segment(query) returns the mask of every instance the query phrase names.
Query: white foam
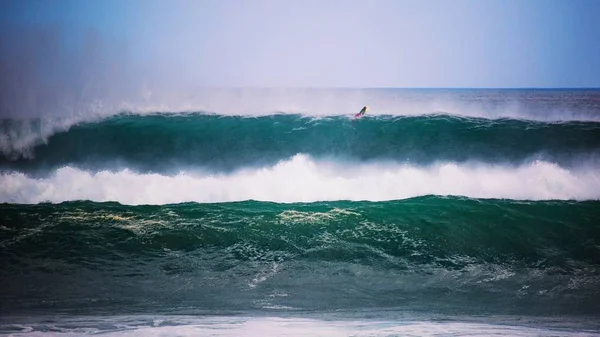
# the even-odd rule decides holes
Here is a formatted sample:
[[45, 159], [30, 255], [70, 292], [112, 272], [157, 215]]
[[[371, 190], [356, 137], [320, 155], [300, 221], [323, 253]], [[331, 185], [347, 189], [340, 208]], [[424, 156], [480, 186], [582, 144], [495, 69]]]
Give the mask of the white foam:
[[[75, 335], [100, 334], [108, 336], [191, 336], [254, 336], [258, 337], [267, 336], [389, 336], [393, 335], [412, 336], [531, 336], [597, 336], [597, 331], [512, 325], [503, 322], [499, 324], [479, 322], [444, 321], [390, 320], [372, 320], [329, 319], [262, 317], [182, 317], [172, 316], [163, 318], [155, 317], [138, 322], [128, 317], [125, 324], [115, 324], [108, 318], [96, 319], [87, 319], [85, 323], [69, 322], [69, 328], [62, 327], [60, 322], [52, 329], [61, 331], [61, 335]], [[34, 331], [14, 325], [11, 327], [21, 329], [17, 335], [32, 336], [54, 336], [57, 332], [46, 332], [41, 329]], [[86, 326], [90, 322], [95, 323], [100, 320], [104, 329]], [[117, 329], [105, 329], [111, 325], [117, 325]], [[148, 324], [149, 319], [154, 324]], [[165, 321], [170, 324], [163, 325]]]
[[596, 166], [571, 170], [546, 162], [538, 161], [518, 166], [496, 165], [477, 163], [441, 163], [425, 167], [388, 163], [353, 164], [330, 161], [316, 161], [302, 153], [271, 167], [245, 169], [229, 174], [214, 175], [195, 172], [182, 172], [173, 176], [154, 174], [140, 174], [127, 169], [115, 172], [105, 171], [92, 173], [72, 167], [60, 168], [47, 178], [36, 179], [19, 172], [6, 172], [0, 175], [0, 202], [19, 203], [59, 202], [73, 200], [116, 201], [125, 204], [161, 204], [187, 202], [221, 202], [251, 200], [282, 202], [306, 202], [332, 200], [364, 200], [377, 201], [401, 199], [426, 195], [453, 195], [477, 198], [502, 198], [522, 200], [574, 199], [579, 200], [600, 199], [600, 171]]
[[90, 120], [91, 116], [84, 117], [80, 115], [57, 118], [48, 117], [38, 118], [29, 118], [6, 120], [0, 125], [0, 154], [12, 159], [22, 157], [28, 159], [34, 158], [34, 147], [48, 142], [48, 138], [57, 133], [66, 131], [75, 124], [86, 120]]

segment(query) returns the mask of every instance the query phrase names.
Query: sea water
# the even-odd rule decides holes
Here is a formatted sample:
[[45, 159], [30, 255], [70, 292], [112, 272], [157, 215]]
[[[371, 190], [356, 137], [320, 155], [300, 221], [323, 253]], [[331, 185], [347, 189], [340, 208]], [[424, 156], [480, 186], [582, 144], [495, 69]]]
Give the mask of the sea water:
[[[169, 336], [192, 335], [233, 336], [324, 336], [492, 336], [587, 336], [600, 332], [600, 90], [316, 90], [266, 92], [220, 100], [208, 94], [197, 109], [123, 109], [97, 114], [3, 118], [0, 124], [0, 334], [40, 336], [102, 334], [121, 336]], [[353, 116], [364, 105], [370, 105], [369, 113], [358, 120]]]

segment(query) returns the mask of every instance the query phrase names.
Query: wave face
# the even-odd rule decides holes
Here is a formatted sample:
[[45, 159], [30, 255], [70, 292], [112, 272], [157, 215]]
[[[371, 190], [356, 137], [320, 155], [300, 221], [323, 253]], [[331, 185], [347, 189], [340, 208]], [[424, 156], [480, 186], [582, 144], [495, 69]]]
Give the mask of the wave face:
[[496, 120], [439, 115], [408, 117], [381, 116], [357, 120], [343, 116], [319, 118], [285, 114], [257, 117], [228, 116], [197, 114], [173, 114], [137, 115], [126, 114], [108, 118], [98, 122], [77, 124], [69, 129], [52, 135], [43, 143], [28, 148], [19, 155], [15, 149], [24, 145], [7, 146], [0, 160], [0, 167], [27, 171], [56, 168], [68, 165], [86, 169], [99, 170], [126, 167], [147, 173], [170, 173], [192, 167], [214, 171], [229, 171], [248, 166], [271, 165], [300, 153], [317, 158], [335, 158], [350, 161], [391, 161], [422, 165], [442, 161], [463, 162], [472, 160], [490, 163], [520, 163], [533, 159], [543, 160], [569, 166], [585, 157], [597, 158], [600, 147], [600, 123], [575, 121], [558, 123], [551, 123], [506, 119]]
[[61, 204], [1, 205], [2, 241], [0, 304], [4, 313], [28, 309], [133, 311], [224, 310], [316, 310], [401, 307], [407, 310], [480, 314], [597, 314], [599, 300], [600, 205], [598, 201], [576, 202], [523, 202], [432, 197], [421, 197], [402, 201], [380, 202], [347, 202], [282, 204], [258, 202], [207, 204], [189, 203], [159, 206], [127, 206], [114, 203], [71, 202]]

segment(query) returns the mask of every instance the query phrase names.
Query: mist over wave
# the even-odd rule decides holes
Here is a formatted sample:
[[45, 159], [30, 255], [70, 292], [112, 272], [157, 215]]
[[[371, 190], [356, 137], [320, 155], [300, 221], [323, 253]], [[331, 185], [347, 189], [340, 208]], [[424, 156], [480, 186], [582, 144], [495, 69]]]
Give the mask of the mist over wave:
[[34, 147], [48, 143], [50, 137], [57, 133], [68, 131], [70, 127], [86, 120], [83, 116], [74, 116], [70, 117], [52, 117], [32, 118], [0, 119], [0, 151], [3, 157], [12, 160], [19, 158], [30, 159], [34, 157]]
[[63, 167], [47, 178], [37, 179], [18, 172], [5, 172], [0, 176], [1, 202], [20, 203], [59, 202], [72, 200], [115, 201], [126, 204], [164, 204], [186, 202], [220, 202], [250, 200], [282, 202], [304, 202], [330, 200], [366, 200], [375, 201], [401, 199], [426, 195], [453, 195], [477, 198], [505, 198], [523, 200], [544, 200], [555, 199], [596, 200], [600, 198], [600, 172], [593, 166], [570, 170], [551, 163], [540, 161], [518, 166], [481, 164], [477, 163], [441, 163], [424, 167], [387, 163], [364, 163], [317, 161], [304, 154], [299, 154], [290, 159], [282, 161], [271, 167], [241, 169], [230, 174], [209, 174], [198, 172], [184, 172], [171, 176], [156, 174], [140, 174], [127, 169], [119, 171], [103, 171], [92, 173], [72, 167]]
[[[245, 88], [233, 89], [202, 88], [195, 90], [168, 91], [142, 90], [140, 94], [130, 92], [126, 100], [119, 98], [101, 98], [89, 101], [80, 92], [77, 105], [71, 98], [58, 105], [56, 98], [46, 106], [43, 99], [37, 101], [32, 105], [19, 95], [7, 97], [0, 110], [0, 156], [12, 160], [21, 158], [30, 159], [35, 157], [35, 147], [48, 144], [53, 136], [85, 125], [92, 125], [117, 118], [125, 113], [131, 116], [155, 116], [160, 112], [175, 116], [206, 114], [214, 116], [238, 116], [251, 117], [281, 115], [298, 115], [316, 118], [325, 118], [333, 116], [346, 116], [350, 118], [365, 105], [370, 107], [369, 116], [408, 117], [439, 115], [491, 120], [513, 119], [547, 123], [568, 122], [600, 122], [600, 91], [591, 89], [585, 90], [532, 90], [418, 89], [272, 89]], [[112, 93], [119, 90], [108, 90]]]
[[377, 88], [186, 88], [170, 89], [166, 88], [152, 89], [145, 85], [137, 91], [129, 93], [128, 98], [98, 98], [86, 104], [69, 103], [61, 107], [51, 106], [45, 107], [41, 102], [33, 108], [12, 108], [7, 104], [0, 112], [2, 118], [35, 118], [46, 117], [61, 118], [78, 116], [90, 120], [126, 112], [138, 114], [150, 114], [158, 112], [203, 112], [231, 116], [263, 116], [279, 113], [302, 114], [308, 116], [352, 115], [366, 105], [371, 108], [370, 115], [415, 116], [429, 114], [437, 114], [494, 119], [505, 118], [544, 121], [600, 121], [600, 90], [594, 89], [565, 90], [557, 89], [427, 89]]

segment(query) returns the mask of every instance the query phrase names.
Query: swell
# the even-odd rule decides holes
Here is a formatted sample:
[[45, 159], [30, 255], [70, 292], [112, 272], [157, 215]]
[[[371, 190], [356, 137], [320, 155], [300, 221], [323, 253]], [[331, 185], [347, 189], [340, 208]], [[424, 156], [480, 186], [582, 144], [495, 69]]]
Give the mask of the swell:
[[115, 305], [135, 310], [160, 306], [171, 309], [191, 308], [240, 310], [258, 308], [318, 309], [372, 307], [432, 308], [437, 310], [551, 314], [597, 314], [600, 280], [600, 205], [597, 201], [577, 202], [522, 202], [426, 196], [407, 200], [374, 203], [347, 201], [287, 204], [244, 202], [221, 204], [186, 203], [161, 206], [126, 206], [114, 203], [70, 202], [57, 205], [1, 205], [0, 277], [4, 285], [0, 291], [4, 312], [22, 308], [90, 308]]
[[445, 267], [460, 267], [470, 264], [469, 260], [452, 261], [452, 257], [467, 256], [474, 262], [505, 262], [533, 266], [553, 257], [561, 257], [548, 263], [567, 269], [567, 260], [596, 264], [600, 262], [600, 205], [599, 201], [547, 201], [525, 202], [497, 199], [474, 199], [458, 197], [425, 196], [403, 200], [378, 202], [358, 201], [342, 201], [286, 204], [252, 201], [210, 204], [186, 203], [157, 206], [151, 205], [128, 206], [113, 202], [100, 203], [81, 201], [37, 205], [1, 204], [2, 234], [2, 249], [18, 256], [41, 256], [75, 262], [90, 259], [109, 261], [113, 258], [105, 255], [104, 248], [114, 247], [115, 258], [127, 260], [130, 256], [163, 254], [167, 251], [191, 251], [209, 248], [226, 251], [230, 248], [251, 244], [256, 250], [247, 250], [234, 255], [243, 260], [274, 252], [282, 258], [347, 259], [346, 251], [355, 251], [357, 258], [366, 264], [382, 263], [386, 254], [404, 258], [408, 264], [439, 264]]
[[[420, 165], [441, 161], [459, 162], [473, 160], [490, 163], [519, 163], [536, 158], [570, 167], [582, 158], [596, 158], [600, 145], [600, 123], [575, 121], [552, 123], [507, 119], [494, 120], [443, 115], [433, 115], [410, 117], [376, 116], [355, 120], [342, 116], [317, 118], [298, 115], [274, 115], [258, 117], [249, 117], [194, 114], [158, 114], [142, 116], [126, 114], [108, 118], [98, 122], [77, 124], [69, 129], [49, 136], [42, 144], [31, 143], [31, 147], [6, 145], [0, 158], [0, 167], [4, 169], [26, 171], [46, 171], [67, 165], [90, 170], [97, 170], [128, 167], [141, 172], [177, 172], [183, 168], [198, 167], [214, 171], [230, 171], [241, 167], [270, 165], [299, 153], [307, 154], [315, 158], [338, 158], [362, 161], [397, 161]], [[13, 135], [15, 143], [20, 135]]]

